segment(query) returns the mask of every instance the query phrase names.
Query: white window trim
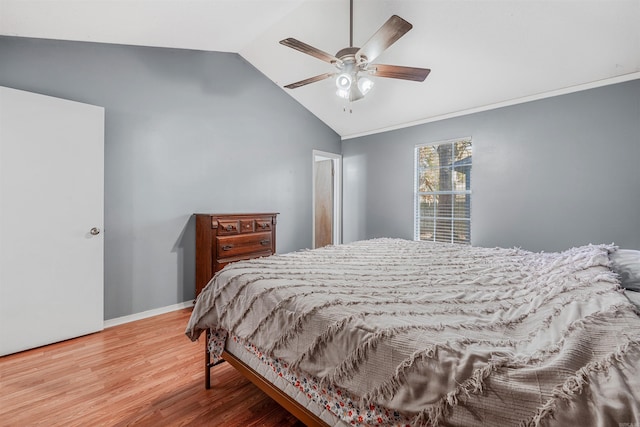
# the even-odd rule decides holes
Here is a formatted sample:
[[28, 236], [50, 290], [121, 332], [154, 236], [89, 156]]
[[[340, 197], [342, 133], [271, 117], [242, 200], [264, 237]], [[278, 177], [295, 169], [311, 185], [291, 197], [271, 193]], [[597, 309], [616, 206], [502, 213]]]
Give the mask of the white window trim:
[[[473, 141], [472, 136], [466, 136], [464, 137], [454, 138], [426, 143], [416, 144], [414, 148], [414, 208], [413, 212], [414, 226], [414, 240], [420, 240], [420, 215], [417, 215], [419, 208], [419, 195], [423, 193], [419, 193], [419, 173], [418, 169], [419, 157], [419, 148], [444, 144], [451, 144], [463, 140]], [[472, 194], [472, 190], [467, 190], [463, 191], [453, 191], [439, 192], [439, 194]], [[471, 222], [471, 207], [469, 213], [469, 218], [460, 218], [452, 217], [452, 220], [465, 220]]]

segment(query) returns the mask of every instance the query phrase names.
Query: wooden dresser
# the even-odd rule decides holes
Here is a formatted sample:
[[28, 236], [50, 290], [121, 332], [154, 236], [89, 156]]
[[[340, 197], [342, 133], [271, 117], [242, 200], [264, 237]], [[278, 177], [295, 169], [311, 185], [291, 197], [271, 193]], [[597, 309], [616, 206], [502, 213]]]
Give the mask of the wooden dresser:
[[276, 221], [277, 213], [253, 213], [249, 214], [195, 214], [196, 220], [196, 298], [215, 273], [231, 262], [265, 256], [274, 255], [276, 248]]

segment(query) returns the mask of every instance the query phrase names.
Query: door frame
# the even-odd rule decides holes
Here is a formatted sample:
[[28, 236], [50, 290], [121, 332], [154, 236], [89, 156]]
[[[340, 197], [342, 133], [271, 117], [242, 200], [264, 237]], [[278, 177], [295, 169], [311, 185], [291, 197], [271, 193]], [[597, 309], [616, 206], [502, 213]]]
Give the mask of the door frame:
[[334, 193], [333, 202], [332, 239], [334, 245], [342, 243], [342, 155], [313, 149], [312, 152], [312, 230], [312, 248], [315, 247], [315, 199], [316, 193], [315, 184], [316, 176], [315, 161], [332, 160], [334, 173], [333, 188]]

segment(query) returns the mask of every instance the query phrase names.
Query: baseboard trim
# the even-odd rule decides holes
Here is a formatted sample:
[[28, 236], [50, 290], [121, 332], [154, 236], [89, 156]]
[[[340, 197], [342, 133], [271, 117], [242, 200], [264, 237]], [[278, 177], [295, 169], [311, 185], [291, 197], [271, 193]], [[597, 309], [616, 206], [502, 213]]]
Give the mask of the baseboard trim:
[[107, 320], [105, 320], [103, 325], [104, 329], [123, 324], [147, 318], [166, 313], [179, 310], [193, 306], [193, 300], [189, 300], [184, 302], [168, 306], [129, 315]]

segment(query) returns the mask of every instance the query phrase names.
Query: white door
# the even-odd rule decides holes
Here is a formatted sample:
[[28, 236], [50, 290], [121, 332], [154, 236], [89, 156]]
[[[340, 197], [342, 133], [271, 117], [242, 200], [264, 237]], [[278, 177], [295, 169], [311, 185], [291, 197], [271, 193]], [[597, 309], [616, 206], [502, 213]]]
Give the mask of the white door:
[[103, 256], [104, 108], [7, 88], [0, 87], [0, 356], [98, 331], [103, 328]]

